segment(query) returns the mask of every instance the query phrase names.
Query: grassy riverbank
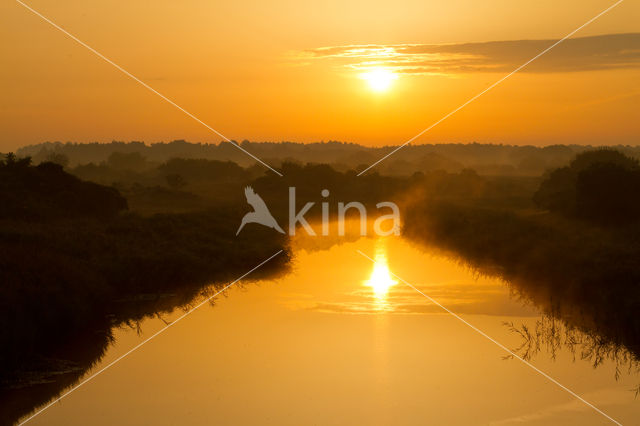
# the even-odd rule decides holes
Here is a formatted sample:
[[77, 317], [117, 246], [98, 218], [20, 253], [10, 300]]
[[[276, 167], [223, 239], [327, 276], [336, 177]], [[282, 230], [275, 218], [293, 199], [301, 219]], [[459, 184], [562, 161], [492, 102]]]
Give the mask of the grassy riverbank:
[[[0, 381], [10, 386], [22, 372], [32, 367], [32, 362], [90, 330], [108, 330], [112, 325], [137, 319], [186, 304], [209, 284], [222, 285], [237, 278], [285, 247], [286, 241], [282, 235], [257, 227], [235, 237], [235, 231], [244, 209], [232, 206], [204, 211], [178, 214], [156, 214], [143, 217], [126, 211], [126, 201], [113, 189], [80, 180], [65, 173], [61, 167], [48, 163], [37, 167], [8, 157], [0, 166], [0, 195], [5, 201], [0, 212], [0, 321], [11, 326], [0, 329]], [[286, 251], [252, 274], [252, 278], [277, 274], [286, 268], [290, 256]]]
[[622, 344], [638, 356], [640, 351], [640, 288], [640, 229], [637, 225], [613, 229], [600, 228], [585, 222], [576, 222], [548, 213], [473, 206], [468, 204], [442, 203], [426, 203], [408, 208], [405, 212], [404, 235], [412, 240], [441, 247], [482, 272], [502, 277], [511, 282], [519, 292], [548, 312], [592, 333], [596, 332], [603, 338], [617, 344]]

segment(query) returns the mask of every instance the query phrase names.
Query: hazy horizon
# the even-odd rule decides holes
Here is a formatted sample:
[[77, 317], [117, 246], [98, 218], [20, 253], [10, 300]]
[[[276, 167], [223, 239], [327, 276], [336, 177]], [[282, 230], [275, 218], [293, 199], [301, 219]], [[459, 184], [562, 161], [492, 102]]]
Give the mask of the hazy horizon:
[[[116, 143], [130, 144], [137, 143], [141, 143], [148, 147], [159, 144], [167, 144], [185, 142], [189, 144], [211, 146], [216, 146], [230, 142], [223, 140], [213, 140], [209, 141], [201, 140], [191, 140], [183, 138], [166, 140], [120, 140], [116, 139], [108, 140], [70, 140], [66, 141], [56, 140], [46, 140], [38, 141], [17, 146], [16, 149], [32, 147], [49, 144], [59, 144], [63, 145], [70, 144], [84, 145], [95, 144], [106, 145]], [[491, 142], [492, 141], [483, 142], [476, 140], [470, 140], [468, 141], [436, 141], [420, 143], [412, 143], [409, 145], [414, 147], [425, 146], [460, 145], [483, 145], [546, 148], [544, 147], [561, 146], [600, 147], [614, 147], [619, 146], [640, 147], [640, 141], [635, 144], [611, 143], [612, 144], [562, 143], [534, 144], [523, 144], [500, 142], [501, 141]], [[326, 144], [333, 143], [347, 145], [355, 145], [363, 148], [372, 149], [390, 148], [402, 145], [404, 143], [385, 143], [378, 145], [371, 145], [354, 141], [329, 139], [304, 141], [300, 140], [254, 140], [244, 139], [238, 140], [232, 139], [231, 142], [240, 144], [244, 143], [259, 144], [288, 144], [303, 145]], [[5, 152], [15, 152], [10, 149]]]
[[[33, 1], [32, 7], [230, 139], [315, 141], [332, 139], [372, 146], [400, 145], [612, 4], [608, 1], [534, 2], [469, 4], [461, 0], [444, 5], [433, 5], [411, 0], [393, 4], [328, 2], [313, 8], [276, 1], [268, 6], [252, 1], [239, 4], [214, 5], [198, 0], [181, 9], [162, 3], [151, 9], [136, 1], [114, 7], [108, 2], [55, 4]], [[472, 142], [523, 145], [583, 144], [610, 145], [639, 143], [640, 123], [636, 117], [640, 96], [640, 4], [624, 2], [419, 138], [418, 143]], [[3, 44], [1, 53], [11, 65], [0, 70], [2, 84], [0, 153], [49, 140], [111, 141], [116, 140], [218, 140], [222, 139], [15, 2], [0, 5], [6, 23], [0, 31], [11, 43]]]

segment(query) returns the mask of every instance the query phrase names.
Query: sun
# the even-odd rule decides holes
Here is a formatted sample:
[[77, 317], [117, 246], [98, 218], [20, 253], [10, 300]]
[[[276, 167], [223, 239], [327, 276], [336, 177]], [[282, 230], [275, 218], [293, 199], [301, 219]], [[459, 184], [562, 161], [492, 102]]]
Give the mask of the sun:
[[371, 89], [376, 92], [383, 92], [388, 90], [391, 86], [393, 82], [398, 76], [393, 72], [388, 69], [382, 68], [374, 68], [360, 75], [368, 84]]

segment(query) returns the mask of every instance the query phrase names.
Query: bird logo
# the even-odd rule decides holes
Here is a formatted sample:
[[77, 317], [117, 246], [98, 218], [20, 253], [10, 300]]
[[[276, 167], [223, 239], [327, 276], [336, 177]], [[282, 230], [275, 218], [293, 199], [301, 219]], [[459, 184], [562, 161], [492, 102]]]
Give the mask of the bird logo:
[[262, 198], [249, 186], [244, 189], [244, 191], [248, 204], [253, 207], [254, 211], [245, 214], [236, 233], [237, 236], [244, 226], [249, 223], [257, 223], [274, 229], [284, 234], [285, 232], [278, 224], [270, 212]]

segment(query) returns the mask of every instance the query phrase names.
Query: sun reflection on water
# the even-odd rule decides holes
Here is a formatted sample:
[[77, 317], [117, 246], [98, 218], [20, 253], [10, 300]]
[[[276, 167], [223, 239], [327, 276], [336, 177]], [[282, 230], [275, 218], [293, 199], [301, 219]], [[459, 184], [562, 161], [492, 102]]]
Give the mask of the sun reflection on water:
[[391, 287], [397, 284], [397, 282], [392, 276], [389, 269], [388, 264], [386, 249], [384, 246], [380, 245], [376, 248], [375, 263], [369, 279], [363, 284], [373, 289], [373, 294], [379, 305], [386, 305], [388, 293]]

